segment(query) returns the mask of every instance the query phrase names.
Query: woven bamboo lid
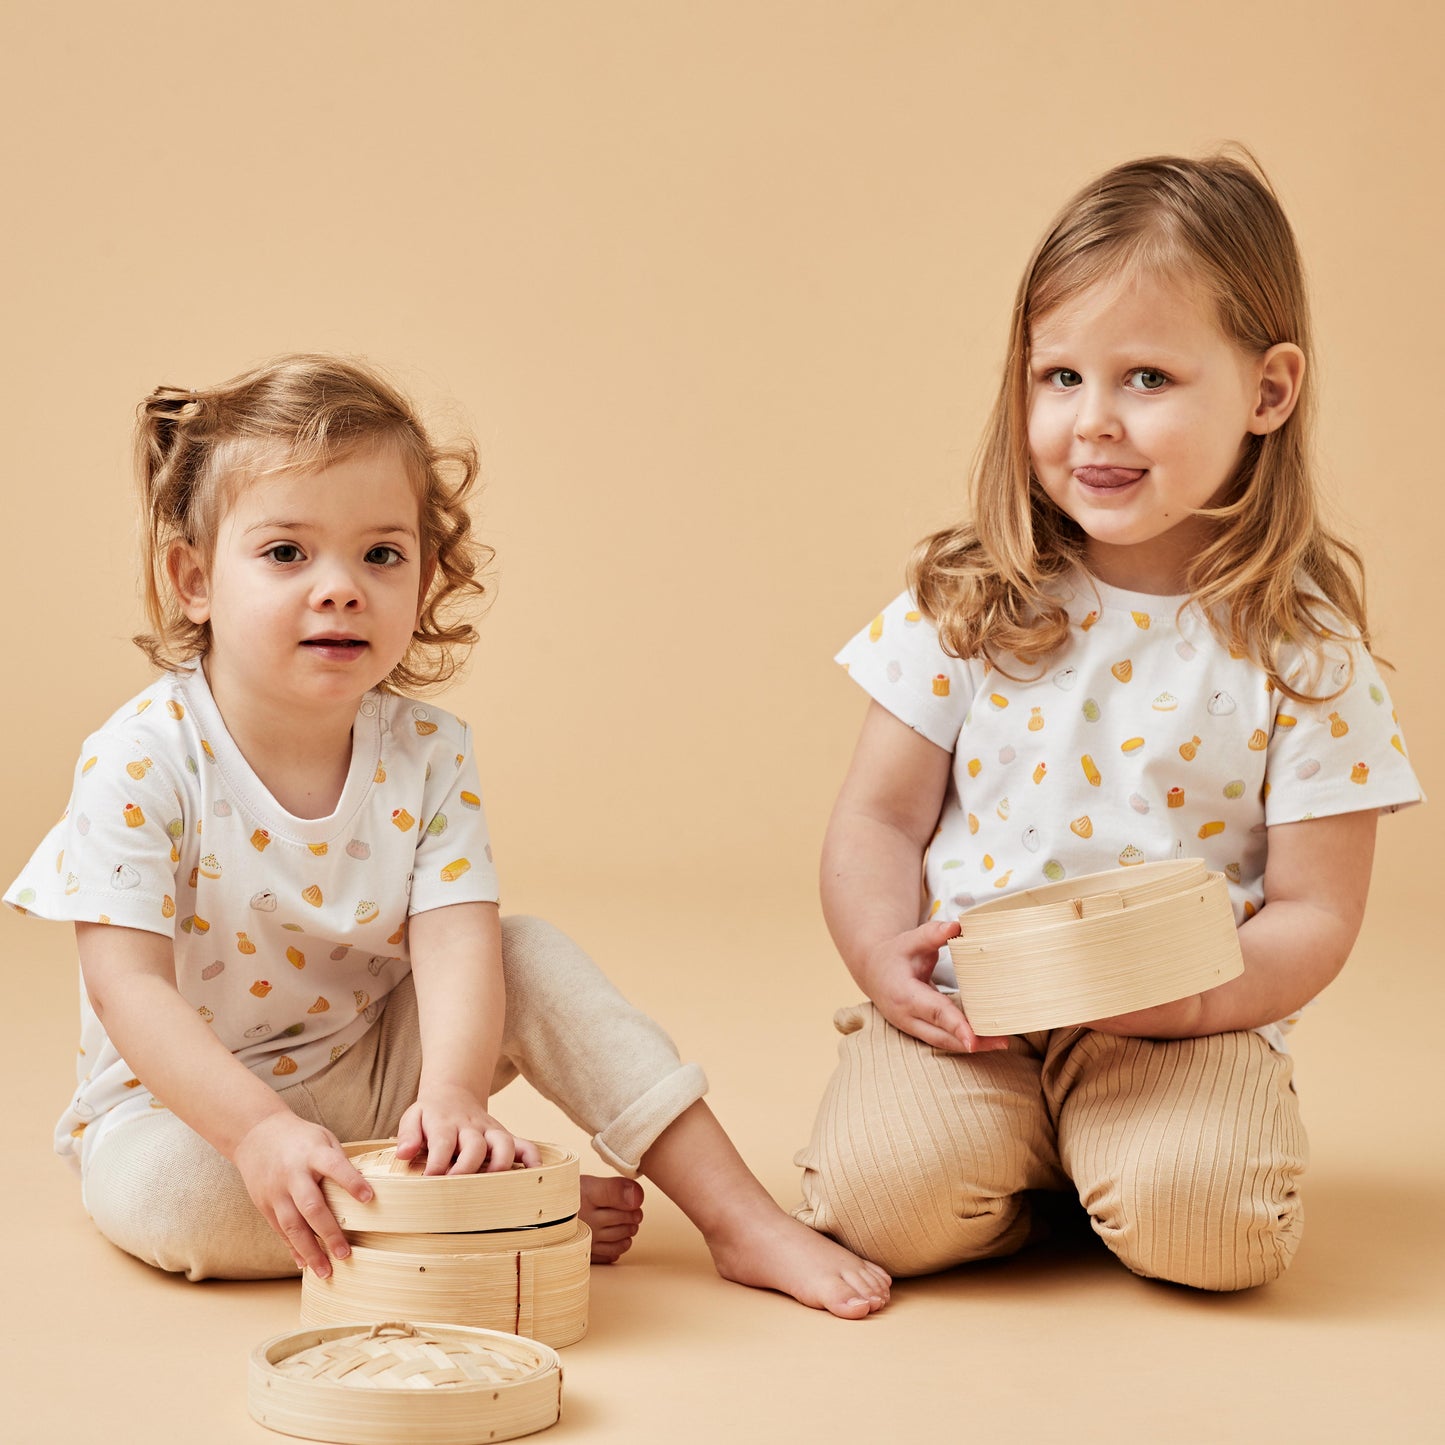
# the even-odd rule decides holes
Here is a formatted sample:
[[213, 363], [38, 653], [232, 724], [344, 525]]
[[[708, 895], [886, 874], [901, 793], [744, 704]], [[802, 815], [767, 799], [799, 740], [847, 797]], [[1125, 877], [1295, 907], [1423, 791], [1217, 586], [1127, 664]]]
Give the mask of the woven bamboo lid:
[[1170, 1002], [1221, 984], [1244, 971], [1226, 880], [1198, 859], [1182, 859], [1121, 868], [1020, 892], [978, 906], [961, 915], [962, 934], [949, 944], [963, 1008], [974, 1030], [983, 1035], [1009, 1035], [1072, 1025]]
[[540, 1168], [521, 1166], [497, 1173], [425, 1176], [425, 1158], [405, 1162], [395, 1159], [395, 1139], [346, 1143], [343, 1149], [374, 1189], [374, 1199], [363, 1205], [330, 1180], [322, 1180], [323, 1195], [343, 1229], [395, 1233], [456, 1233], [514, 1229], [569, 1220], [580, 1210], [580, 1160], [574, 1152], [539, 1142]]
[[350, 1324], [280, 1335], [256, 1347], [250, 1358], [248, 1400], [251, 1416], [266, 1427], [288, 1435], [349, 1445], [466, 1445], [511, 1439], [551, 1426], [561, 1414], [562, 1369], [556, 1352], [537, 1342], [501, 1332], [445, 1325], [386, 1322], [369, 1326]]

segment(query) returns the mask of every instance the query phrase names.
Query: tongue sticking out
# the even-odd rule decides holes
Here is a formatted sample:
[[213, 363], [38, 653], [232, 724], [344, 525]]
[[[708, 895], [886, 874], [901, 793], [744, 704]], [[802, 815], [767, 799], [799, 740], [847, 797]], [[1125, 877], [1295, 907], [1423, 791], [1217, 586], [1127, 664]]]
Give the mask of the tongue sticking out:
[[1123, 487], [1140, 479], [1144, 474], [1144, 469], [1088, 466], [1076, 468], [1073, 474], [1082, 485], [1103, 489]]

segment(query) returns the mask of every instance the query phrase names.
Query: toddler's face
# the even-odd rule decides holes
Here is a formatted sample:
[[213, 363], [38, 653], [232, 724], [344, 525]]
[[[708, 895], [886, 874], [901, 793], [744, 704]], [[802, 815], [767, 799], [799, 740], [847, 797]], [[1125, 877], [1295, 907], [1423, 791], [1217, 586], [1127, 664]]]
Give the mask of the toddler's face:
[[222, 522], [200, 597], [187, 603], [188, 617], [210, 622], [212, 643], [205, 665], [217, 696], [243, 689], [253, 703], [267, 702], [292, 719], [313, 709], [351, 706], [392, 671], [409, 646], [418, 618], [422, 580], [418, 498], [399, 453], [390, 445], [361, 451], [318, 471], [257, 479], [242, 488]]
[[1220, 331], [1210, 301], [1190, 285], [1145, 275], [1122, 283], [1101, 283], [1033, 322], [1031, 330], [1028, 439], [1034, 472], [1047, 495], [1086, 533], [1086, 563], [1101, 580], [1126, 589], [1167, 594], [1183, 590], [1186, 568], [1206, 537], [1204, 526], [1190, 511], [1218, 502], [1240, 459], [1246, 435], [1258, 427], [1263, 361], [1247, 354]]

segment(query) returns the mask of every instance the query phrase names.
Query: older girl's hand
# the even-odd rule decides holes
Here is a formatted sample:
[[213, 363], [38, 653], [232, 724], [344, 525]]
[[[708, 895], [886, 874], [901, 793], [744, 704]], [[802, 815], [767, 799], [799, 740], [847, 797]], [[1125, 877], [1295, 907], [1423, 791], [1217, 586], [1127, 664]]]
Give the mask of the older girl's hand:
[[487, 1111], [482, 1102], [468, 1089], [453, 1085], [423, 1085], [414, 1104], [403, 1115], [398, 1130], [397, 1158], [407, 1161], [425, 1150], [427, 1158], [425, 1173], [429, 1175], [498, 1172], [511, 1168], [515, 1161], [534, 1168], [542, 1163], [536, 1144], [512, 1134]]
[[957, 921], [927, 923], [887, 940], [868, 951], [858, 971], [860, 983], [877, 1008], [893, 1026], [942, 1052], [973, 1053], [1006, 1049], [1007, 1038], [978, 1036], [952, 998], [939, 992], [930, 982], [940, 948], [961, 931]]

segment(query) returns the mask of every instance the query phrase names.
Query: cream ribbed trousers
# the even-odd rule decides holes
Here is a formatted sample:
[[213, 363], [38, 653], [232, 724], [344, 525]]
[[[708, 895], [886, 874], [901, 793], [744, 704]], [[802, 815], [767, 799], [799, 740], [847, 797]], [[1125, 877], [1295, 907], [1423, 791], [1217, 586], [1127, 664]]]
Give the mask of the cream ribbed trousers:
[[838, 1011], [839, 1063], [820, 1106], [811, 1141], [794, 1160], [805, 1169], [799, 1219], [899, 1275], [916, 1275], [1018, 1250], [1029, 1236], [1028, 1190], [1076, 1190], [1097, 1234], [1132, 1271], [1213, 1291], [1260, 1285], [1282, 1274], [1297, 1248], [1304, 1219], [1296, 1185], [1308, 1155], [1288, 1058], [1248, 1031], [1169, 1041], [1133, 1040], [1074, 1027], [1012, 1038], [1007, 1052], [960, 1056], [939, 1052], [894, 1028], [867, 1002]]
[[[507, 1009], [501, 1060], [493, 1080], [493, 1094], [520, 1074], [591, 1135], [597, 1152], [619, 1172], [634, 1176], [647, 1149], [675, 1118], [706, 1092], [706, 1079], [697, 1064], [682, 1065], [670, 1039], [656, 1023], [627, 1003], [586, 954], [566, 936], [542, 920], [513, 916], [502, 920]], [[288, 1249], [256, 1211], [236, 1168], [172, 1113], [158, 1111], [119, 1125], [99, 1142], [81, 1172], [84, 1202], [96, 1224], [111, 1242], [148, 1263], [192, 1278], [270, 1278], [297, 1274]], [[330, 1128], [343, 1141], [390, 1137], [416, 1096], [421, 1066], [416, 999], [410, 975], [389, 994], [382, 1017], [336, 1063], [302, 1083], [279, 1092], [297, 1115]]]

